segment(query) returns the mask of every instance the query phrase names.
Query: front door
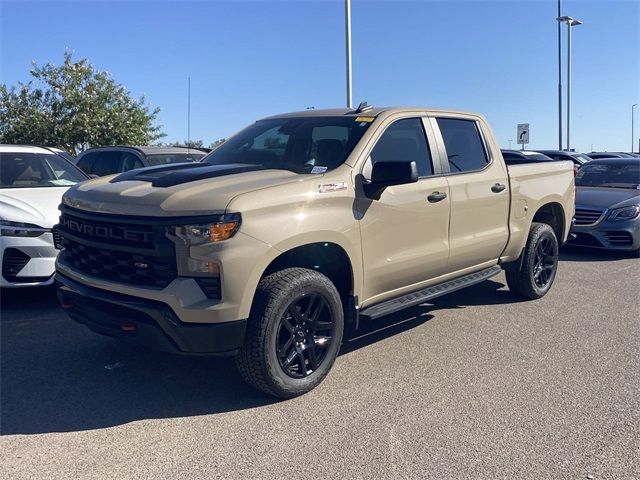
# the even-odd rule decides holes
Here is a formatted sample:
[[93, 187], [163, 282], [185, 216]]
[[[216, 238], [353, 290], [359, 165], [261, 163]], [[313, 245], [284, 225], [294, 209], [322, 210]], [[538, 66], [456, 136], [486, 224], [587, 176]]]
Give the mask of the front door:
[[371, 199], [359, 194], [355, 205], [359, 216], [364, 267], [364, 288], [362, 301], [371, 304], [411, 289], [412, 285], [444, 274], [449, 254], [448, 236], [450, 199], [446, 177], [435, 175], [439, 173], [439, 165], [434, 169], [431, 149], [427, 140], [423, 119], [416, 117], [394, 120], [384, 131], [375, 144], [361, 174], [368, 181], [372, 165], [377, 161], [416, 161], [420, 178], [418, 182], [387, 187], [378, 199]]

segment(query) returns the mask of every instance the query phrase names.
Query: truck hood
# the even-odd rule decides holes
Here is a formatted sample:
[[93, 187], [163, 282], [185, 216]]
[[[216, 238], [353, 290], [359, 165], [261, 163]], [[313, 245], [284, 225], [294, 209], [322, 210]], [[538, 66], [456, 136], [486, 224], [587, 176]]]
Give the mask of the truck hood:
[[81, 183], [69, 189], [62, 199], [65, 205], [83, 210], [105, 213], [140, 216], [185, 216], [223, 213], [233, 198], [244, 193], [297, 181], [301, 176], [290, 171], [273, 169], [261, 170], [254, 167], [241, 165], [223, 165], [217, 166], [185, 164], [171, 165], [133, 170], [116, 176], [104, 177]]
[[58, 206], [64, 193], [69, 187], [41, 187], [39, 188], [22, 188], [0, 189], [0, 218], [9, 221], [34, 224], [44, 228], [50, 228], [58, 222], [59, 216]]
[[615, 208], [630, 205], [636, 205], [640, 203], [640, 191], [633, 189], [600, 187], [576, 187], [576, 205], [587, 207], [610, 208]]

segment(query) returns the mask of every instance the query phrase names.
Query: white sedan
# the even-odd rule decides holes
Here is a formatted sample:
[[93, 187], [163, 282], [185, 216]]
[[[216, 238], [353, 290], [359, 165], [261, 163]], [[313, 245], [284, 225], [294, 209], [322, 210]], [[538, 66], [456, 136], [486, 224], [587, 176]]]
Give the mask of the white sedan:
[[84, 173], [61, 156], [46, 148], [26, 146], [0, 145], [0, 266], [1, 270], [0, 287], [19, 287], [48, 285], [52, 283], [57, 253], [54, 243], [52, 228], [58, 221], [59, 217], [58, 207], [62, 196], [69, 187], [88, 178]]

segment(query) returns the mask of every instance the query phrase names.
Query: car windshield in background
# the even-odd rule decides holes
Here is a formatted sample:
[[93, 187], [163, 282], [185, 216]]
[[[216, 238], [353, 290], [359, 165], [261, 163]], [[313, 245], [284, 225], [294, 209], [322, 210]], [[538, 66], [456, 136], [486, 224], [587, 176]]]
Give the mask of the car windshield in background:
[[190, 154], [185, 153], [163, 154], [151, 154], [147, 155], [147, 158], [149, 165], [154, 166], [177, 163], [191, 162], [195, 162], [200, 160], [206, 155], [203, 153], [188, 153]]
[[350, 117], [309, 117], [269, 119], [256, 122], [228, 140], [206, 157], [204, 161], [213, 165], [230, 164], [234, 163], [256, 165], [266, 168], [284, 169], [299, 173], [322, 173], [340, 166], [346, 159], [372, 122], [372, 117]]
[[553, 160], [553, 159], [546, 155], [539, 153], [535, 152], [523, 151], [522, 154], [524, 154], [528, 159], [540, 161], [549, 161]]
[[67, 161], [55, 154], [25, 153], [19, 153], [1, 152], [0, 157], [0, 188], [23, 188], [46, 187], [57, 187], [70, 186], [88, 179], [82, 173]]
[[580, 154], [582, 153], [578, 154], [573, 154], [573, 157], [579, 161], [579, 163], [583, 164], [588, 162], [592, 160], [591, 158], [584, 154]]
[[640, 185], [640, 162], [629, 163], [622, 161], [614, 163], [587, 163], [581, 167], [575, 180], [577, 186], [605, 187], [638, 189]]

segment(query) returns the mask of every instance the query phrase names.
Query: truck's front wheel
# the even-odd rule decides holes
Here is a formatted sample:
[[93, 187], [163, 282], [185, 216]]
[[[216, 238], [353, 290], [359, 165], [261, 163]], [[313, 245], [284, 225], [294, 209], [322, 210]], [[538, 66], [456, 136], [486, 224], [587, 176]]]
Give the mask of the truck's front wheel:
[[523, 251], [521, 260], [517, 266], [506, 269], [506, 278], [510, 291], [515, 295], [521, 298], [532, 299], [539, 299], [548, 292], [555, 278], [559, 255], [558, 241], [553, 229], [549, 225], [541, 223], [533, 223], [530, 230], [526, 246]]
[[333, 283], [325, 276], [316, 271], [300, 268], [288, 268], [268, 275], [260, 281], [248, 323], [245, 343], [236, 359], [238, 369], [243, 378], [254, 387], [266, 393], [282, 398], [290, 398], [301, 395], [315, 388], [326, 376], [333, 365], [341, 344], [344, 326], [343, 310], [340, 297]]

